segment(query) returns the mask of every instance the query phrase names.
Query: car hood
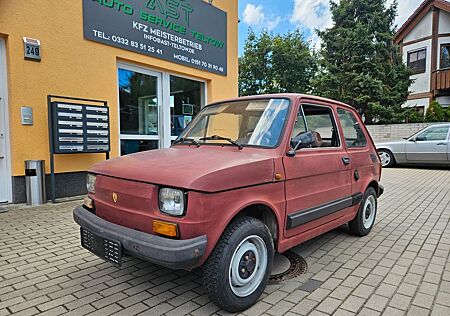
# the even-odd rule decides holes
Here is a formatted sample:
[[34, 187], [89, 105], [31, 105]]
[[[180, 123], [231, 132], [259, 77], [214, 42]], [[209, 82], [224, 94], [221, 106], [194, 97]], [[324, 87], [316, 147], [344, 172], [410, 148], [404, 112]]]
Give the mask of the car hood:
[[241, 150], [233, 147], [207, 146], [199, 147], [178, 146], [171, 148], [144, 152], [125, 156], [98, 163], [91, 168], [90, 172], [120, 178], [172, 187], [181, 188], [205, 192], [215, 192], [265, 183], [273, 181], [274, 165], [272, 156], [264, 153], [255, 153], [255, 150], [245, 148]]

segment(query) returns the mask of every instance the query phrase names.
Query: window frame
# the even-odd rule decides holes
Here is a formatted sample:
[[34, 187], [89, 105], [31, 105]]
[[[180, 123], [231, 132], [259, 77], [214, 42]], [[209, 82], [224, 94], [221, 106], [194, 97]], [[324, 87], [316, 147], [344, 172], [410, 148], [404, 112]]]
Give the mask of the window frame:
[[[309, 131], [308, 122], [307, 124], [306, 116], [304, 111], [303, 106], [312, 106], [317, 107], [326, 108], [330, 110], [332, 115], [332, 120], [333, 126], [337, 133], [339, 143], [339, 147], [322, 147], [306, 148], [298, 149], [297, 152], [309, 151], [341, 151], [344, 149], [341, 135], [335, 111], [335, 107], [331, 105], [320, 104], [308, 103], [301, 103], [300, 102], [298, 112], [294, 115], [298, 115], [301, 110], [307, 133]], [[295, 126], [292, 127], [291, 135], [289, 141], [289, 145], [290, 147], [290, 142], [292, 138], [292, 133]]]
[[[415, 75], [422, 74], [427, 72], [427, 55], [428, 57], [427, 51], [427, 47], [422, 47], [424, 48], [421, 48], [413, 50], [407, 52], [407, 67], [413, 71], [413, 75]], [[417, 58], [420, 52], [424, 51], [425, 53], [424, 63], [424, 67], [423, 70], [419, 69], [416, 67], [411, 67], [411, 60], [410, 62], [411, 57], [413, 54], [417, 54]], [[418, 59], [417, 59], [415, 63], [418, 63]]]
[[[344, 127], [340, 119], [339, 120], [339, 122], [344, 140], [346, 145], [347, 150], [358, 150], [367, 149], [369, 146], [370, 139], [366, 129], [362, 127], [361, 126], [361, 130], [365, 138], [366, 142], [365, 146], [352, 147], [348, 147], [345, 135]], [[338, 111], [341, 110], [345, 111], [353, 115], [357, 121], [359, 125], [363, 124], [362, 120], [351, 110], [343, 107], [338, 107], [337, 106], [336, 111], [339, 119], [339, 114]]]
[[[145, 66], [123, 61], [117, 61], [116, 66], [116, 72], [117, 110], [117, 115], [118, 121], [117, 125], [118, 131], [117, 147], [119, 151], [119, 155], [122, 155], [121, 150], [121, 140], [158, 140], [158, 149], [165, 148], [169, 148], [177, 136], [171, 136], [170, 94], [170, 77], [174, 76], [195, 81], [202, 83], [202, 102], [201, 109], [205, 108], [208, 104], [208, 83], [206, 80], [184, 74], [178, 73], [171, 70], [164, 71]], [[146, 75], [154, 76], [158, 78], [158, 124], [158, 135], [147, 135], [125, 134], [121, 134], [120, 117], [120, 92], [119, 85], [120, 85], [118, 73], [118, 69], [122, 69], [140, 73]]]

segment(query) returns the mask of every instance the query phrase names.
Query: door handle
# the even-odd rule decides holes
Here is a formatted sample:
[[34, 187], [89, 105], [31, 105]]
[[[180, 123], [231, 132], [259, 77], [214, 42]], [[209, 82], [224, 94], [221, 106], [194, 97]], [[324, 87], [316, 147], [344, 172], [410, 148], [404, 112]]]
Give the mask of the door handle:
[[342, 157], [342, 161], [344, 164], [345, 165], [349, 165], [350, 163], [350, 158], [348, 157]]
[[445, 146], [448, 144], [446, 143], [438, 143], [437, 146]]

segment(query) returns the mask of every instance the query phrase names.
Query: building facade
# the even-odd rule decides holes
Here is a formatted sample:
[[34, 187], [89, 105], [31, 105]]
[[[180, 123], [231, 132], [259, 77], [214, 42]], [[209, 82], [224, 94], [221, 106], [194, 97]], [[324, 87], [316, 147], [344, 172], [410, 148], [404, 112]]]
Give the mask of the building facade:
[[394, 41], [401, 46], [404, 61], [413, 71], [411, 78], [415, 81], [410, 88], [410, 94], [404, 107], [415, 107], [424, 112], [432, 101], [436, 100], [444, 107], [450, 106], [450, 2], [442, 0], [426, 0], [419, 7], [398, 31]]
[[[238, 96], [238, 0], [217, 0], [212, 1], [192, 0], [135, 0], [25, 1], [1, 0], [0, 5], [0, 202], [25, 202], [24, 160], [45, 160], [47, 175], [50, 169], [50, 133], [55, 127], [49, 118], [49, 96], [70, 97], [84, 100], [51, 99], [62, 104], [96, 105], [100, 103], [85, 100], [97, 100], [109, 107], [109, 132], [104, 133], [109, 139], [110, 156], [115, 157], [140, 151], [167, 147], [206, 103]], [[106, 158], [104, 153], [84, 153], [82, 144], [77, 147], [78, 135], [64, 135], [60, 139], [68, 142], [64, 147], [74, 153], [53, 155], [57, 197], [80, 195], [85, 192], [85, 174], [91, 165]], [[58, 124], [70, 124], [61, 119]], [[50, 182], [47, 177], [48, 197]]]

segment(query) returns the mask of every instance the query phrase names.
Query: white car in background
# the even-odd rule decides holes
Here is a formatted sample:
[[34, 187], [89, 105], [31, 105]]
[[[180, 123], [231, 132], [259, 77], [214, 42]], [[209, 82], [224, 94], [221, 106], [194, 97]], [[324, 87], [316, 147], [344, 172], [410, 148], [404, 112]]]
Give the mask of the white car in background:
[[383, 167], [391, 167], [397, 164], [404, 164], [439, 165], [450, 166], [450, 122], [443, 124], [438, 124], [430, 126], [403, 140], [375, 144], [380, 157], [381, 161]]

